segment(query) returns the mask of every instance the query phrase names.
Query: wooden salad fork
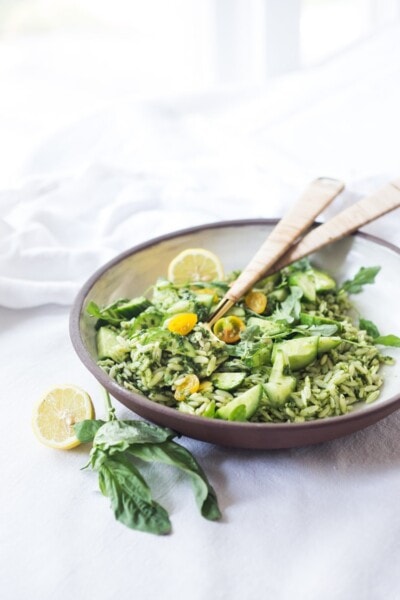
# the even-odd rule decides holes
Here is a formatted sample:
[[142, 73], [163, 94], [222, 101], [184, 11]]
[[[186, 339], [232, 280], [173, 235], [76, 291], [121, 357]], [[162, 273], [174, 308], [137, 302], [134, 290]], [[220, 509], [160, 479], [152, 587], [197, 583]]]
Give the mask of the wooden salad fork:
[[338, 213], [326, 222], [314, 228], [280, 259], [275, 263], [269, 273], [273, 273], [294, 262], [352, 233], [361, 227], [395, 209], [400, 207], [400, 179], [396, 179], [378, 190]]
[[344, 183], [338, 180], [325, 177], [321, 177], [311, 182], [299, 199], [289, 210], [285, 216], [281, 219], [238, 278], [229, 289], [214, 313], [207, 319], [210, 327], [220, 318], [249, 290], [255, 285], [290, 248], [313, 223], [315, 219], [344, 189]]
[[[308, 234], [301, 238], [301, 233], [311, 225], [314, 219], [324, 208], [322, 200], [324, 196], [323, 189], [325, 185], [325, 207], [343, 190], [345, 184], [331, 179], [316, 179], [306, 190], [304, 194], [286, 216], [282, 218], [245, 269], [227, 292], [214, 313], [210, 316], [208, 323], [211, 327], [219, 319], [262, 278], [277, 271], [290, 264], [352, 233], [361, 227], [395, 209], [400, 207], [400, 179], [396, 179], [342, 211], [324, 223], [312, 229]], [[308, 219], [306, 211], [309, 207], [313, 216]]]

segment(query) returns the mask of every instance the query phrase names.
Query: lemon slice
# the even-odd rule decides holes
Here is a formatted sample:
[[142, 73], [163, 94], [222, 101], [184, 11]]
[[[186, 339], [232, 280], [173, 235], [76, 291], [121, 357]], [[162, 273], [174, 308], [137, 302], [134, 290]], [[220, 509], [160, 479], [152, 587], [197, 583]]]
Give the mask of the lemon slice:
[[60, 385], [48, 391], [35, 406], [32, 421], [33, 430], [38, 440], [44, 444], [53, 448], [66, 450], [77, 446], [81, 443], [76, 436], [73, 428], [74, 424], [83, 420], [94, 418], [94, 408], [90, 397], [85, 391], [74, 385]]
[[218, 257], [210, 251], [200, 248], [189, 248], [178, 254], [170, 263], [168, 269], [168, 279], [174, 283], [178, 284], [182, 284], [190, 282], [206, 282], [224, 279], [223, 267]]

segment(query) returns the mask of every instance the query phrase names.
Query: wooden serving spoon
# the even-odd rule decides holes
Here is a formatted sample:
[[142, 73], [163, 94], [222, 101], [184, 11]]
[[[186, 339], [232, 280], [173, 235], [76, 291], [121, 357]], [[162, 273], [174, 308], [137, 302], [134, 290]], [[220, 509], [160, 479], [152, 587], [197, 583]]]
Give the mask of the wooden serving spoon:
[[[282, 222], [286, 222], [286, 216], [281, 220], [264, 243], [246, 268], [225, 295], [216, 311], [211, 316], [208, 322], [211, 326], [229, 310], [237, 300], [244, 296], [257, 281], [266, 275], [271, 274], [296, 261], [352, 233], [361, 227], [395, 209], [400, 207], [400, 179], [396, 179], [342, 211], [326, 222], [318, 226], [300, 240], [297, 235], [297, 243], [292, 243], [292, 248], [287, 249], [277, 257], [269, 256], [271, 246], [269, 242], [271, 236], [275, 241], [277, 229], [285, 231], [285, 227], [281, 227]], [[301, 199], [287, 216], [296, 211]], [[269, 257], [267, 261], [261, 262], [264, 254]], [[275, 243], [279, 252], [279, 243]], [[289, 233], [285, 240], [289, 239]], [[278, 241], [284, 239], [278, 237]], [[251, 266], [249, 275], [247, 273]]]
[[215, 313], [209, 318], [208, 323], [210, 327], [220, 318], [278, 261], [313, 223], [317, 215], [321, 213], [344, 188], [344, 183], [338, 180], [324, 177], [311, 182], [297, 202], [292, 206], [288, 212], [278, 223], [244, 270], [225, 295]]

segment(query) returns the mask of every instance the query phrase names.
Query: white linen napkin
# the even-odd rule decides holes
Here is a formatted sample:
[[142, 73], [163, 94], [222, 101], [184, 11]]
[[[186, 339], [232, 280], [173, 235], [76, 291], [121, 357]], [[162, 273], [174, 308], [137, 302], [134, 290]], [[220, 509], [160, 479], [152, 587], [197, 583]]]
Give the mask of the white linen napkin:
[[[199, 188], [200, 171], [192, 171], [191, 176], [169, 177], [141, 172], [130, 173], [97, 165], [79, 177], [43, 184], [34, 183], [20, 191], [0, 194], [1, 215], [0, 225], [0, 305], [10, 308], [25, 308], [51, 303], [70, 305], [83, 282], [98, 268], [117, 254], [143, 241], [168, 232], [204, 223], [226, 219], [279, 216], [301, 191], [270, 182], [267, 207], [255, 195], [246, 203], [241, 190], [236, 194], [213, 193], [214, 181]], [[386, 239], [399, 243], [399, 216], [397, 211], [366, 228], [371, 232], [384, 235]], [[360, 195], [349, 191], [338, 198], [325, 214], [329, 216], [355, 200]], [[374, 190], [381, 182], [380, 178], [358, 184], [359, 191]]]
[[[10, 308], [25, 308], [50, 303], [67, 305], [71, 303], [81, 284], [102, 264], [117, 254], [143, 241], [174, 230], [218, 220], [271, 215], [260, 210], [256, 202], [249, 206], [239, 195], [219, 196], [207, 189], [199, 191], [195, 173], [192, 177], [153, 175], [143, 172], [131, 173], [96, 165], [79, 177], [43, 184], [32, 184], [17, 192], [5, 192], [0, 195], [0, 305]], [[277, 204], [272, 212], [279, 210]]]

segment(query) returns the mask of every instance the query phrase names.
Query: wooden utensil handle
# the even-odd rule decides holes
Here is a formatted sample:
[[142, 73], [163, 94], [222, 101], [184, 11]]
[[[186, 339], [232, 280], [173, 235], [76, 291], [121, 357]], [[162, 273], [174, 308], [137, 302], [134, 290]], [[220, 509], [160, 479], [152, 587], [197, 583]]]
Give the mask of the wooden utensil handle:
[[225, 295], [225, 299], [235, 302], [241, 298], [273, 265], [314, 221], [316, 216], [344, 189], [344, 183], [335, 179], [325, 178], [318, 178], [311, 183], [300, 198], [288, 212], [279, 222], [244, 270]]
[[333, 242], [338, 240], [346, 236], [379, 217], [395, 209], [400, 207], [400, 178], [381, 188], [376, 192], [368, 196], [342, 211], [325, 223], [315, 228], [302, 239], [293, 249], [288, 251], [282, 258], [273, 265], [273, 269], [269, 272], [276, 272], [285, 266], [314, 252]]

